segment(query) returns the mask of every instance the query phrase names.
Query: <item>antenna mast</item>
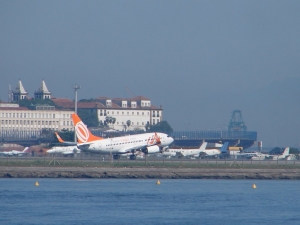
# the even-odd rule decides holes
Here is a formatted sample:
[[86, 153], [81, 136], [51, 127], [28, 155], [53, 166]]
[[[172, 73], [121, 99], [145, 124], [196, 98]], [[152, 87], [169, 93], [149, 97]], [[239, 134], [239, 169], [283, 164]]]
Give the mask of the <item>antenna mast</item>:
[[[77, 115], [77, 90], [80, 89], [80, 86], [76, 84], [72, 87], [74, 88], [75, 96], [75, 112]], [[74, 134], [74, 142], [77, 142], [76, 133], [75, 131]]]

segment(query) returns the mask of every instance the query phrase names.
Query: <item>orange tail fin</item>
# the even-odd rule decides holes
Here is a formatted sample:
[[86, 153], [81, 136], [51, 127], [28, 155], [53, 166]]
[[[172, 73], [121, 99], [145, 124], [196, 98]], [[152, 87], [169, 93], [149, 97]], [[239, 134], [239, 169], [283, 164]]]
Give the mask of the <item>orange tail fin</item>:
[[59, 135], [56, 131], [55, 134], [57, 138], [60, 143], [64, 143], [64, 141]]
[[90, 132], [86, 126], [81, 120], [77, 114], [73, 113], [72, 116], [73, 123], [75, 127], [76, 137], [77, 135], [78, 143], [80, 144], [93, 141], [99, 140], [103, 140], [105, 138], [95, 136]]

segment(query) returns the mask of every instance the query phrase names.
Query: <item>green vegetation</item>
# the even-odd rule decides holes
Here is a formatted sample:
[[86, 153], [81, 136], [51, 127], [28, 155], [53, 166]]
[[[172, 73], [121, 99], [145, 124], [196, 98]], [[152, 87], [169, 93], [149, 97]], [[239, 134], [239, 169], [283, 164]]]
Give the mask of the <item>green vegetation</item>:
[[20, 99], [18, 103], [20, 107], [25, 107], [29, 109], [33, 108], [32, 107], [32, 106], [41, 105], [46, 105], [53, 106], [57, 107], [56, 106], [52, 100], [50, 99], [22, 99], [21, 101]]
[[85, 124], [89, 127], [97, 127], [99, 126], [96, 110], [84, 109], [78, 109], [77, 113], [78, 113], [79, 116], [83, 122]]
[[116, 118], [110, 116], [106, 116], [104, 123], [104, 124], [107, 128], [109, 124], [110, 124], [114, 125], [116, 121]]
[[78, 101], [81, 102], [93, 102], [98, 101], [92, 98], [89, 99], [82, 99]]
[[172, 128], [168, 123], [167, 121], [162, 121], [154, 125], [150, 125], [148, 123], [146, 126], [146, 131], [149, 132], [160, 132], [169, 134], [173, 133], [173, 129]]
[[[277, 155], [282, 154], [285, 148], [276, 147], [272, 149], [269, 153], [271, 155]], [[292, 148], [291, 146], [289, 153], [290, 154], [300, 154], [300, 151], [296, 148]]]

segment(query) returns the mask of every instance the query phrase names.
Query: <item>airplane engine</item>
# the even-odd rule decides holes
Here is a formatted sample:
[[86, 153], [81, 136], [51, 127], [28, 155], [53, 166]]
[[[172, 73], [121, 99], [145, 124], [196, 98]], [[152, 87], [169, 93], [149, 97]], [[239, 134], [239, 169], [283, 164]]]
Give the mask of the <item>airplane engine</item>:
[[159, 146], [155, 145], [156, 146], [151, 146], [146, 148], [144, 151], [145, 154], [150, 154], [159, 153], [160, 151], [160, 150]]

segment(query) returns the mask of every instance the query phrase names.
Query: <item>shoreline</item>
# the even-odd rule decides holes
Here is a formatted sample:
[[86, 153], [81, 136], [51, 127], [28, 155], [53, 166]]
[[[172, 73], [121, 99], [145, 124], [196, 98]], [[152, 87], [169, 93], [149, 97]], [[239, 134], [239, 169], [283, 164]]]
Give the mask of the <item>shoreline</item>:
[[221, 168], [215, 168], [211, 169], [203, 168], [152, 168], [128, 167], [124, 168], [108, 167], [12, 167], [0, 166], [0, 178], [81, 178], [104, 179], [270, 179], [285, 179], [300, 180], [300, 169], [254, 169], [232, 168], [227, 169]]

